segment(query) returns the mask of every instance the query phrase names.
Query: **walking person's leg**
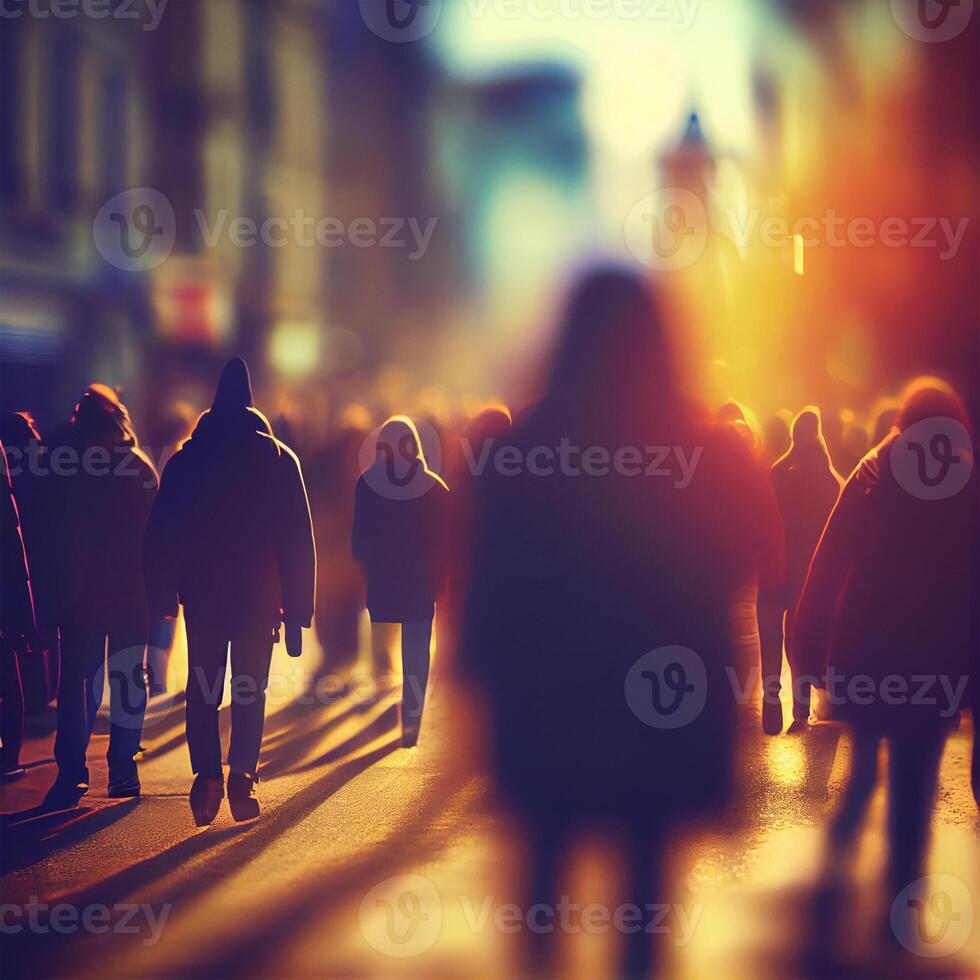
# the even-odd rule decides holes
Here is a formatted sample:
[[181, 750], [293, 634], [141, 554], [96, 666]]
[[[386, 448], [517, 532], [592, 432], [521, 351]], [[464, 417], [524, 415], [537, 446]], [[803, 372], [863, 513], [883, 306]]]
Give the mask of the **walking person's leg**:
[[830, 823], [830, 842], [836, 851], [841, 852], [848, 850], [856, 838], [878, 779], [878, 759], [880, 739], [878, 735], [852, 729], [852, 757], [850, 774], [840, 805]]
[[57, 725], [54, 753], [58, 768], [58, 777], [45, 798], [44, 806], [63, 808], [77, 805], [79, 799], [88, 789], [89, 775], [86, 763], [87, 750], [99, 704], [100, 691], [96, 691], [102, 680], [105, 654], [106, 634], [100, 633], [77, 632], [70, 630], [62, 630], [62, 660], [57, 703]]
[[946, 740], [946, 730], [928, 730], [888, 739], [889, 758], [888, 762], [889, 790], [887, 825], [889, 842], [889, 874], [892, 899], [901, 890], [924, 874], [930, 835], [931, 819], [937, 793], [940, 764]]
[[252, 819], [259, 815], [259, 804], [254, 792], [264, 725], [266, 697], [274, 638], [272, 627], [258, 627], [232, 639], [231, 646], [231, 705], [232, 727], [228, 761], [230, 771], [228, 781], [228, 795], [233, 817], [238, 821]]
[[186, 694], [186, 731], [192, 769], [196, 777], [190, 793], [190, 804], [198, 826], [209, 825], [217, 814], [224, 791], [218, 714], [223, 693], [228, 653], [228, 641], [223, 632], [212, 625], [194, 620], [193, 616], [185, 616], [188, 654], [188, 674]]
[[793, 722], [790, 730], [799, 730], [805, 727], [808, 722], [811, 710], [811, 685], [800, 676], [798, 666], [794, 661], [792, 639], [795, 620], [796, 603], [794, 601], [785, 611], [783, 634], [785, 638], [785, 644], [787, 659], [792, 672]]
[[772, 736], [782, 732], [783, 722], [782, 708], [780, 697], [784, 634], [784, 608], [773, 599], [761, 596], [758, 605], [758, 615], [760, 638], [760, 647], [762, 702], [762, 723], [764, 732]]
[[25, 771], [20, 764], [20, 753], [23, 743], [24, 697], [18, 653], [16, 647], [5, 640], [0, 639], [0, 717], [0, 738], [2, 745], [0, 752], [0, 780], [7, 781], [21, 777]]
[[402, 744], [407, 747], [414, 746], [418, 742], [425, 701], [430, 663], [430, 649], [432, 630], [432, 618], [422, 621], [403, 623], [401, 640], [403, 673], [402, 719]]
[[146, 669], [146, 631], [136, 630], [120, 630], [109, 635], [108, 670], [110, 717], [110, 735], [107, 759], [109, 766], [109, 795], [114, 798], [139, 796], [140, 788], [135, 757], [139, 751], [147, 700]]

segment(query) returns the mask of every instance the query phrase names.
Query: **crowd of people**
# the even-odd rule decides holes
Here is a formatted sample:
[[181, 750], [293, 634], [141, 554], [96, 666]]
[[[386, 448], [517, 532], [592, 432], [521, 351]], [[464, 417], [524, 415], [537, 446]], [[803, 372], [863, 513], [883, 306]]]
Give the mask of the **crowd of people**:
[[[198, 825], [212, 823], [226, 794], [235, 820], [255, 819], [265, 702], [273, 646], [283, 629], [287, 654], [298, 657], [314, 619], [326, 657], [338, 665], [357, 654], [359, 617], [366, 606], [373, 624], [402, 624], [402, 745], [412, 747], [420, 738], [432, 641], [487, 704], [496, 783], [527, 826], [533, 859], [527, 883], [531, 901], [553, 903], [568, 841], [583, 825], [613, 824], [628, 843], [631, 897], [643, 909], [659, 888], [665, 837], [679, 822], [717, 812], [731, 792], [737, 692], [756, 671], [765, 734], [784, 732], [780, 692], [784, 653], [792, 676], [792, 735], [828, 711], [854, 729], [854, 769], [830, 834], [842, 846], [852, 838], [876, 782], [879, 742], [889, 744], [890, 888], [900, 890], [922, 871], [943, 746], [963, 707], [977, 709], [976, 472], [954, 494], [926, 499], [909, 492], [895, 473], [903, 433], [928, 420], [949, 420], [969, 433], [972, 425], [958, 395], [940, 379], [923, 377], [877, 407], [869, 429], [809, 406], [760, 421], [736, 400], [713, 409], [690, 396], [678, 374], [655, 297], [647, 280], [616, 266], [587, 273], [572, 293], [544, 394], [521, 412], [485, 408], [455, 434], [401, 414], [383, 422], [365, 465], [358, 462], [368, 425], [353, 415], [305, 465], [254, 404], [247, 366], [235, 357], [225, 365], [211, 405], [158, 476], [116, 391], [98, 384], [85, 391], [69, 421], [42, 440], [26, 414], [3, 419], [3, 779], [19, 776], [24, 707], [21, 669], [33, 650], [60, 651], [55, 755], [59, 773], [44, 802], [51, 809], [75, 807], [90, 785], [86, 754], [105, 685], [109, 694], [109, 796], [138, 797], [140, 738], [148, 690], [164, 686], [166, 640], [182, 605], [188, 649], [187, 738], [194, 775], [189, 801]], [[877, 692], [887, 678], [928, 674], [967, 679], [954, 710], [878, 697], [822, 704], [829, 671], [869, 678]], [[647, 975], [655, 953], [643, 933], [628, 942], [626, 975]], [[230, 661], [233, 688], [229, 753], [223, 761], [217, 719]], [[562, 445], [579, 447], [580, 466], [541, 467]], [[636, 709], [635, 666], [654, 652], [639, 688], [655, 715]], [[536, 934], [531, 955], [542, 970], [552, 953], [549, 934]], [[48, 459], [43, 476], [25, 462], [32, 451]], [[432, 438], [437, 439], [441, 466], [432, 465]]]

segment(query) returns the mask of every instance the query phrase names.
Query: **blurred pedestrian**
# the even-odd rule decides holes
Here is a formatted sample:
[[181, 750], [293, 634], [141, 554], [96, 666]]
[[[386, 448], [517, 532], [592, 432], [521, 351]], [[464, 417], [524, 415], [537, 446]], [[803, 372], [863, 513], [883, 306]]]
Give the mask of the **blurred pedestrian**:
[[762, 721], [764, 732], [777, 735], [783, 727], [782, 708], [779, 695], [784, 645], [793, 674], [793, 720], [789, 732], [804, 730], [810, 713], [810, 688], [799, 676], [799, 667], [792, 654], [792, 628], [796, 607], [815, 547], [840, 491], [842, 480], [833, 467], [821, 432], [819, 408], [806, 407], [793, 419], [790, 449], [772, 465], [772, 482], [783, 525], [786, 559], [786, 576], [782, 587], [760, 598], [759, 612], [761, 640], [763, 687]]
[[231, 358], [223, 368], [210, 410], [202, 414], [191, 436], [167, 463], [145, 538], [144, 567], [151, 616], [176, 616], [179, 602], [184, 608], [188, 647], [187, 736], [194, 778], [189, 801], [198, 826], [213, 823], [225, 794], [218, 716], [231, 649], [232, 731], [228, 759], [227, 795], [234, 820], [252, 820], [261, 812], [255, 790], [264, 722], [265, 702], [273, 646], [283, 622], [288, 655], [302, 655], [302, 628], [310, 628], [314, 605], [316, 560], [309, 508], [299, 460], [287, 446], [275, 438], [267, 419], [254, 407], [248, 368], [241, 358]]
[[[943, 380], [921, 377], [906, 388], [895, 430], [865, 457], [847, 480], [814, 555], [796, 616], [794, 648], [801, 669], [819, 676], [840, 717], [850, 724], [853, 740], [852, 771], [830, 831], [830, 845], [842, 855], [852, 846], [877, 782], [879, 742], [888, 741], [888, 909], [896, 894], [924, 874], [931, 812], [936, 798], [940, 762], [948, 732], [957, 722], [960, 709], [969, 707], [970, 688], [977, 683], [977, 630], [976, 477], [971, 448], [956, 446], [956, 464], [969, 467], [969, 481], [956, 492], [937, 495], [922, 492], [901, 457], [922, 444], [902, 441], [916, 424], [955, 426], [969, 434], [970, 423], [960, 398]], [[928, 697], [921, 697], [923, 677], [935, 681]], [[928, 475], [947, 474], [941, 459]]]
[[444, 538], [448, 516], [449, 489], [440, 476], [428, 468], [416, 424], [407, 416], [394, 416], [383, 424], [377, 438], [375, 462], [361, 475], [356, 485], [352, 533], [352, 556], [362, 564], [367, 582], [367, 605], [372, 624], [401, 623], [403, 686], [401, 709], [402, 745], [409, 748], [418, 742], [428, 680], [433, 617], [444, 579]]
[[108, 792], [111, 797], [139, 797], [140, 787], [135, 757], [139, 751], [146, 701], [145, 665], [147, 618], [140, 557], [141, 542], [158, 483], [155, 468], [140, 448], [128, 411], [113, 388], [94, 383], [83, 394], [68, 425], [62, 427], [51, 454], [51, 511], [43, 549], [52, 559], [40, 592], [42, 617], [50, 615], [60, 631], [62, 653], [55, 747], [58, 775], [43, 804], [51, 810], [74, 807], [90, 785], [86, 754], [107, 679], [110, 699], [109, 780]]
[[24, 702], [20, 665], [20, 657], [38, 643], [29, 569], [4, 448], [0, 441], [0, 540], [3, 590], [0, 599], [0, 783], [14, 780], [26, 774], [19, 757], [23, 742]]
[[[575, 836], [583, 829], [611, 827], [625, 850], [629, 900], [642, 911], [663, 899], [664, 847], [671, 827], [715, 811], [730, 791], [734, 697], [727, 672], [734, 660], [730, 606], [743, 570], [742, 528], [732, 515], [749, 508], [755, 483], [748, 445], [724, 426], [693, 416], [671, 362], [664, 328], [646, 281], [628, 270], [607, 266], [588, 273], [572, 293], [544, 399], [501, 445], [508, 458], [508, 473], [492, 471], [480, 487], [472, 569], [461, 649], [466, 673], [487, 702], [496, 783], [526, 828], [530, 851], [526, 906], [556, 908], [561, 871]], [[654, 954], [650, 931], [642, 926], [630, 936], [619, 976], [650, 976]], [[529, 975], [549, 975], [554, 966], [553, 934], [528, 935]], [[650, 463], [644, 447], [674, 447]], [[582, 455], [561, 454], [573, 445]]]

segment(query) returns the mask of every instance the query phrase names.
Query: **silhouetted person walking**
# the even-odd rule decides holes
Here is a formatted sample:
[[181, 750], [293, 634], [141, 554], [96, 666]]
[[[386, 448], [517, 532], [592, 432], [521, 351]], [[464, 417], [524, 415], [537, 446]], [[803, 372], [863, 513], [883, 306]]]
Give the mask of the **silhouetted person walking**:
[[443, 538], [448, 512], [448, 487], [437, 474], [428, 469], [416, 425], [406, 416], [394, 416], [382, 426], [377, 439], [375, 461], [361, 476], [356, 485], [352, 537], [352, 554], [363, 565], [367, 582], [367, 606], [372, 623], [400, 623], [403, 672], [402, 743], [406, 748], [418, 743], [428, 678], [433, 616], [443, 580]]
[[788, 660], [793, 673], [793, 721], [789, 730], [793, 732], [804, 729], [810, 713], [810, 693], [808, 684], [799, 679], [799, 666], [793, 657], [792, 630], [796, 607], [817, 542], [840, 492], [842, 480], [834, 469], [821, 433], [819, 409], [809, 407], [802, 410], [793, 421], [790, 448], [772, 465], [771, 478], [783, 525], [786, 559], [786, 575], [784, 585], [760, 596], [759, 609], [761, 644], [763, 700], [762, 717], [764, 730], [769, 734], [778, 734], [783, 727], [782, 708], [779, 696], [784, 643]]
[[[134, 798], [141, 793], [136, 763], [146, 703], [145, 665], [147, 618], [141, 566], [141, 541], [159, 481], [153, 465], [141, 450], [127, 410], [111, 387], [91, 385], [76, 405], [72, 419], [53, 441], [50, 494], [51, 514], [44, 551], [50, 562], [39, 597], [39, 609], [61, 629], [61, 659], [55, 752], [59, 775], [45, 798], [45, 806], [54, 810], [75, 806], [89, 786], [86, 753], [107, 679], [110, 699], [109, 796]], [[67, 456], [67, 463], [56, 466], [54, 453]]]
[[7, 782], [23, 776], [25, 772], [19, 758], [23, 741], [24, 699], [20, 669], [20, 654], [36, 643], [37, 635], [29, 570], [4, 449], [0, 442], [0, 557], [2, 572], [2, 594], [0, 600], [0, 727], [0, 782]]
[[316, 562], [309, 508], [299, 462], [294, 453], [274, 436], [266, 418], [254, 407], [248, 370], [243, 360], [234, 357], [223, 367], [211, 409], [201, 416], [192, 434], [166, 466], [145, 539], [144, 566], [151, 615], [176, 616], [179, 602], [184, 608], [188, 644], [187, 739], [195, 778], [189, 798], [198, 825], [211, 824], [225, 794], [218, 720], [230, 650], [232, 678], [232, 725], [227, 792], [234, 819], [253, 819], [260, 813], [255, 788], [264, 721], [265, 701], [272, 651], [280, 624], [284, 622], [287, 651], [291, 657], [302, 653], [302, 628], [312, 625]]
[[[977, 624], [976, 483], [967, 415], [956, 393], [939, 379], [925, 378], [913, 382], [904, 395], [896, 429], [868, 454], [847, 480], [817, 547], [798, 608], [794, 642], [800, 668], [821, 676], [836, 714], [850, 724], [853, 734], [853, 766], [840, 810], [831, 824], [830, 845], [845, 851], [854, 840], [876, 784], [879, 742], [888, 741], [889, 905], [896, 894], [924, 873], [931, 812], [936, 797], [939, 767], [947, 735], [962, 708], [969, 708], [970, 686], [976, 683]], [[942, 433], [952, 426], [964, 436], [945, 453]], [[965, 470], [970, 479], [944, 490], [943, 479], [959, 479]], [[922, 677], [935, 680], [928, 697], [922, 697]]]
[[[556, 908], [559, 876], [570, 842], [582, 828], [612, 827], [625, 852], [629, 901], [640, 910], [641, 926], [631, 935], [619, 976], [650, 976], [653, 952], [646, 911], [664, 898], [663, 851], [670, 827], [712, 811], [725, 800], [729, 786], [734, 698], [726, 671], [733, 659], [730, 607], [742, 570], [743, 530], [734, 515], [747, 506], [755, 472], [746, 443], [724, 427], [695, 417], [677, 382], [659, 314], [643, 278], [617, 268], [602, 268], [584, 277], [571, 297], [549, 384], [541, 402], [501, 445], [509, 469], [481, 481], [472, 574], [461, 648], [466, 671], [487, 699], [497, 784], [525, 824], [531, 848], [527, 903]], [[530, 976], [551, 975], [554, 935], [529, 934]]]

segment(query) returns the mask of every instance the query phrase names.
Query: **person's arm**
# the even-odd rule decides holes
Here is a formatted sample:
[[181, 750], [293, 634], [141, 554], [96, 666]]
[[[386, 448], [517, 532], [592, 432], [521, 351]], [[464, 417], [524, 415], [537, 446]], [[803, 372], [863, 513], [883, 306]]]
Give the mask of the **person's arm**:
[[154, 487], [143, 487], [143, 500], [149, 504], [149, 512], [143, 539], [142, 565], [149, 620], [175, 618], [178, 612], [178, 570], [180, 562], [180, 544], [186, 518], [182, 487], [183, 475], [181, 471], [182, 461], [178, 453], [174, 455], [165, 467], [158, 490]]
[[291, 450], [280, 443], [281, 453], [280, 460], [283, 488], [279, 526], [279, 569], [283, 600], [283, 618], [285, 626], [287, 651], [290, 656], [299, 656], [302, 650], [302, 629], [311, 626], [315, 602], [316, 580], [316, 556], [310, 507], [299, 460]]

